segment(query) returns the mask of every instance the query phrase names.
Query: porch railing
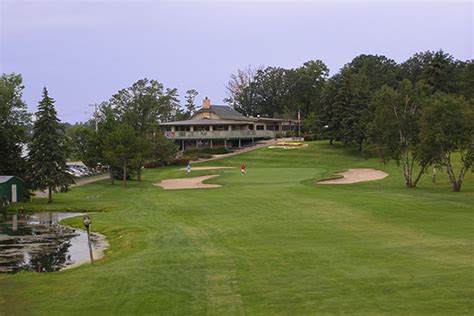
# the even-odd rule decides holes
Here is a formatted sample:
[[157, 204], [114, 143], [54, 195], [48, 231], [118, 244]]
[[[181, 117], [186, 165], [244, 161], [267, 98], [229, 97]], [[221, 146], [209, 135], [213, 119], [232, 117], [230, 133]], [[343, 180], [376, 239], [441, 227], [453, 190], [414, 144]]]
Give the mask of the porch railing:
[[165, 136], [170, 139], [229, 139], [264, 138], [275, 138], [275, 132], [266, 130], [232, 130], [230, 131], [226, 130], [224, 131], [178, 131], [174, 132], [170, 131], [165, 132]]

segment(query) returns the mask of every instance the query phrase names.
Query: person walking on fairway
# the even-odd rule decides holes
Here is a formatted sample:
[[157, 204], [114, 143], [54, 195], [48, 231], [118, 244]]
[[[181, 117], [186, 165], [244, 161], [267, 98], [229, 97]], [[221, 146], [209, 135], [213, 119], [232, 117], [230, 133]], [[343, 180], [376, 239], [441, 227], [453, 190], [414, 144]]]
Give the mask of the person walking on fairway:
[[191, 167], [189, 162], [188, 161], [187, 170], [186, 168], [186, 173], [187, 175], [190, 174], [191, 170]]
[[246, 167], [244, 163], [243, 163], [241, 167], [241, 175], [246, 175]]

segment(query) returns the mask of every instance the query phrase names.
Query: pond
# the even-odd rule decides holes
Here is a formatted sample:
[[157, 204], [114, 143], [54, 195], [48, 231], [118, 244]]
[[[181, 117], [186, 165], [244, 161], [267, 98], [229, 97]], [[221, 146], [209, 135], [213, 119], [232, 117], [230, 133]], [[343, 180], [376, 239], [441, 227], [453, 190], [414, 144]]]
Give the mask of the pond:
[[[67, 213], [43, 212], [31, 214], [0, 214], [0, 272], [13, 273], [23, 271], [48, 272], [58, 271], [90, 261], [89, 249], [87, 239], [87, 235], [85, 231], [64, 226], [59, 224], [61, 220], [72, 217], [84, 215], [80, 213]], [[93, 253], [94, 260], [100, 258], [103, 254], [106, 244], [105, 238], [98, 234], [91, 234]]]

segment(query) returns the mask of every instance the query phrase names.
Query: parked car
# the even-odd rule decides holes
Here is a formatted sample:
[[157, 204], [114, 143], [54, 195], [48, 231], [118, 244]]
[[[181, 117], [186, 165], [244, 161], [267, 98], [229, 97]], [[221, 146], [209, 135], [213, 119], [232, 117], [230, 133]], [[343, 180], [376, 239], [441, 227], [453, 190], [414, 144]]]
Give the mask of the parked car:
[[68, 170], [67, 172], [75, 177], [81, 178], [82, 177], [90, 176], [98, 174], [98, 172], [83, 165], [70, 165], [68, 166]]

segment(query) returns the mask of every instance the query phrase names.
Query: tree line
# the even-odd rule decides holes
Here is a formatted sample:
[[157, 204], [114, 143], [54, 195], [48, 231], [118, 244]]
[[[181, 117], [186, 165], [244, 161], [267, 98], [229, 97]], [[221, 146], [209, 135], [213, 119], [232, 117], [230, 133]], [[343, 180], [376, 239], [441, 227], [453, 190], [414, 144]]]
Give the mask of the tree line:
[[115, 179], [121, 179], [124, 187], [131, 176], [136, 176], [140, 182], [142, 169], [146, 161], [153, 166], [169, 164], [175, 158], [177, 150], [175, 143], [164, 137], [159, 128], [159, 123], [164, 121], [189, 118], [196, 109], [194, 101], [198, 93], [194, 89], [186, 91], [186, 103], [184, 107], [180, 106], [176, 89], [166, 88], [156, 80], [141, 79], [126, 88], [120, 90], [106, 101], [96, 104], [96, 111], [93, 118], [88, 123], [71, 126], [60, 122], [53, 101], [45, 87], [35, 115], [27, 112], [27, 106], [22, 97], [23, 86], [21, 74], [3, 74], [0, 79], [0, 175], [16, 175], [24, 180], [29, 190], [48, 190], [48, 202], [52, 202], [52, 192], [67, 191], [70, 185], [74, 183], [74, 179], [67, 171], [66, 160], [71, 159], [80, 160], [93, 169], [99, 166], [107, 167], [112, 185]]
[[[474, 61], [458, 61], [443, 51], [417, 53], [401, 65], [382, 55], [359, 55], [330, 77], [328, 68], [321, 60], [309, 61], [294, 70], [277, 67], [248, 68], [231, 75], [227, 88], [228, 96], [224, 101], [246, 116], [296, 118], [299, 112], [303, 120], [303, 133], [328, 140], [332, 143], [337, 140], [347, 146], [354, 146], [368, 155], [379, 155], [384, 161], [395, 160], [402, 168], [406, 186], [415, 187], [421, 177], [429, 168], [446, 170], [454, 191], [460, 191], [465, 174], [471, 170], [474, 159]], [[176, 155], [176, 145], [164, 137], [159, 128], [159, 122], [188, 119], [196, 110], [195, 99], [199, 93], [193, 89], [186, 91], [184, 107], [180, 105], [177, 89], [167, 87], [155, 80], [141, 79], [111, 96], [109, 100], [96, 104], [97, 110], [89, 123], [66, 129], [57, 116], [53, 100], [45, 87], [33, 120], [22, 98], [23, 87], [21, 74], [3, 74], [0, 79], [0, 175], [17, 175], [24, 179], [31, 190], [48, 190], [50, 202], [54, 191], [65, 191], [74, 181], [67, 172], [66, 159], [71, 158], [80, 160], [90, 167], [108, 166], [111, 182], [121, 178], [124, 187], [132, 175], [141, 181], [141, 170], [146, 162], [152, 165], [162, 165], [170, 163]]]
[[[303, 120], [302, 128], [305, 133], [319, 138], [329, 139], [330, 143], [338, 140], [347, 146], [356, 146], [360, 151], [370, 155], [376, 154], [386, 161], [393, 159], [402, 167], [406, 186], [415, 187], [421, 177], [430, 167], [446, 169], [455, 192], [460, 190], [464, 176], [472, 167], [473, 162], [474, 100], [474, 61], [455, 60], [452, 56], [440, 50], [418, 53], [399, 65], [392, 59], [378, 55], [359, 55], [330, 77], [328, 67], [320, 60], [306, 62], [301, 67], [290, 69], [275, 67], [246, 68], [231, 75], [227, 88], [228, 96], [225, 101], [244, 115], [292, 118], [296, 118], [299, 112]], [[456, 165], [460, 166], [458, 172], [454, 170]]]

